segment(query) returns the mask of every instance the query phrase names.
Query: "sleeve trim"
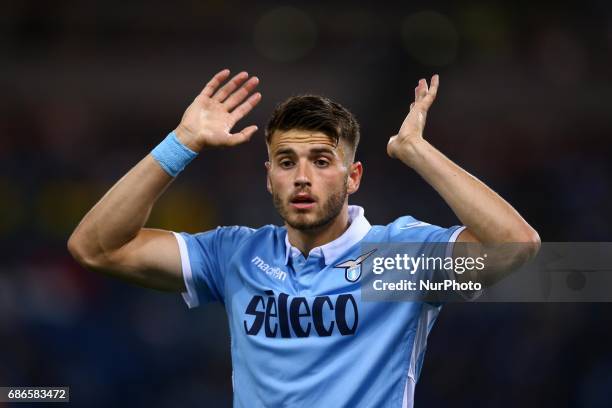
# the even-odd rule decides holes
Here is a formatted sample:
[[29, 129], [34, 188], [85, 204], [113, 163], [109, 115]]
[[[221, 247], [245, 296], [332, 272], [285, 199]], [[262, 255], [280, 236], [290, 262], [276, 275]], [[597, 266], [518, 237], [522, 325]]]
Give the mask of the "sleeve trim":
[[[449, 239], [449, 243], [452, 245], [448, 245], [447, 250], [446, 256], [452, 257], [454, 245], [459, 235], [462, 231], [466, 229], [466, 226], [461, 226], [454, 231]], [[482, 290], [474, 292], [470, 294], [460, 290], [455, 291], [464, 299], [467, 301], [472, 301], [479, 297], [482, 293]], [[455, 276], [451, 275], [452, 279], [455, 280]]]
[[451, 235], [448, 241], [451, 245], [447, 245], [445, 257], [451, 257], [453, 253], [454, 245], [457, 239], [461, 232], [465, 230], [467, 228], [464, 226], [460, 226], [462, 227], [457, 228]]
[[188, 307], [191, 309], [199, 306], [199, 301], [195, 287], [187, 245], [185, 239], [180, 234], [173, 232], [178, 244], [181, 259], [182, 273], [185, 285], [187, 291], [182, 293], [181, 294]]

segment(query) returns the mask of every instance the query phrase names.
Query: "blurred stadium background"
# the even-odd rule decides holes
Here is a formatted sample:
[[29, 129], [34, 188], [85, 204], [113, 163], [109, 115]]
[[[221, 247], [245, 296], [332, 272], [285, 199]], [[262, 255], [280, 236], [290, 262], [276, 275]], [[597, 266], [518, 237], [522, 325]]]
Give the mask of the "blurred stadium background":
[[[248, 119], [263, 128], [274, 105], [294, 93], [319, 93], [335, 99], [353, 111], [363, 127], [358, 157], [366, 166], [362, 188], [350, 201], [363, 206], [371, 223], [385, 224], [406, 213], [445, 227], [456, 223], [454, 215], [433, 190], [408, 169], [385, 155], [386, 142], [404, 120], [418, 78], [441, 74], [440, 95], [430, 114], [426, 137], [437, 147], [508, 199], [548, 241], [609, 241], [612, 222], [611, 164], [612, 6], [603, 0], [570, 4], [523, 2], [405, 2], [401, 4], [308, 1], [278, 2], [193, 1], [105, 2], [79, 1], [38, 2], [8, 0], [1, 5], [0, 126], [0, 385], [70, 386], [75, 406], [229, 406], [231, 402], [231, 369], [226, 318], [219, 304], [188, 312], [180, 297], [137, 288], [82, 270], [66, 253], [66, 239], [81, 217], [112, 184], [177, 125], [183, 111], [211, 75], [225, 67], [259, 75], [264, 99]], [[447, 305], [432, 333], [416, 397], [416, 407], [609, 407], [612, 384], [612, 308], [609, 304], [455, 304]], [[174, 184], [157, 205], [148, 225], [180, 231], [202, 231], [219, 225], [280, 223], [264, 185], [265, 147], [261, 130], [251, 143], [229, 150], [203, 153]]]

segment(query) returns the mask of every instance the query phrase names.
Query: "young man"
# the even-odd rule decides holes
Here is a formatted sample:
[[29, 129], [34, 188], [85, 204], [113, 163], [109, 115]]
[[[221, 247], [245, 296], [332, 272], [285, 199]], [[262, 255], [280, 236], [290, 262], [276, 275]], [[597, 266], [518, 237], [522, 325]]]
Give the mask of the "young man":
[[267, 187], [285, 226], [268, 225], [256, 230], [244, 227], [225, 227], [194, 235], [142, 228], [156, 200], [187, 163], [199, 152], [246, 142], [258, 128], [250, 125], [238, 133], [229, 132], [261, 99], [261, 95], [254, 92], [259, 80], [242, 71], [227, 82], [229, 69], [217, 73], [187, 109], [178, 127], [155, 149], [123, 177], [86, 215], [67, 242], [70, 252], [82, 265], [147, 287], [182, 293], [190, 308], [211, 301], [223, 302], [228, 316], [232, 342], [234, 405], [248, 407], [305, 406], [390, 407], [412, 406], [414, 387], [419, 375], [428, 333], [441, 307], [425, 302], [362, 302], [358, 275], [349, 274], [351, 262], [362, 258], [360, 242], [439, 242], [526, 243], [514, 256], [519, 263], [534, 255], [539, 246], [539, 236], [505, 200], [436, 150], [423, 137], [426, 114], [436, 96], [439, 76], [432, 77], [430, 88], [423, 78], [415, 89], [415, 100], [397, 135], [390, 138], [386, 152], [416, 171], [441, 195], [464, 225], [445, 229], [403, 217], [386, 226], [371, 226], [362, 208], [348, 205], [348, 195], [358, 190], [364, 166], [354, 158], [359, 138], [359, 126], [349, 111], [325, 98], [314, 96], [293, 97], [277, 107], [267, 127]]

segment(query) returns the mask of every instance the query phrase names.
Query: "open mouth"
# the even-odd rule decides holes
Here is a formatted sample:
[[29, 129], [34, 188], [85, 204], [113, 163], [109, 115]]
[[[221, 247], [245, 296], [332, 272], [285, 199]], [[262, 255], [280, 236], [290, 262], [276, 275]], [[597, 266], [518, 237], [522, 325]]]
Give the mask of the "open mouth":
[[297, 209], [308, 209], [314, 207], [316, 200], [311, 196], [307, 194], [299, 194], [295, 196], [290, 200], [291, 206]]

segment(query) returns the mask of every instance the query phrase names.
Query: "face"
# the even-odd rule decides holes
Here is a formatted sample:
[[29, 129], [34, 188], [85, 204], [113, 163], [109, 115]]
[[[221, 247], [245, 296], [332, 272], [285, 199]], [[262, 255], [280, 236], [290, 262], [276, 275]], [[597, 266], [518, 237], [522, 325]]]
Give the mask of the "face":
[[284, 132], [276, 131], [270, 139], [269, 152], [270, 161], [266, 163], [267, 173], [267, 188], [272, 195], [275, 206], [280, 215], [289, 226], [302, 231], [310, 231], [322, 228], [334, 221], [348, 202], [347, 197], [358, 189], [363, 167], [359, 162], [351, 163], [347, 157], [348, 147], [343, 140], [337, 146], [333, 139], [320, 132], [299, 130], [290, 130]]

